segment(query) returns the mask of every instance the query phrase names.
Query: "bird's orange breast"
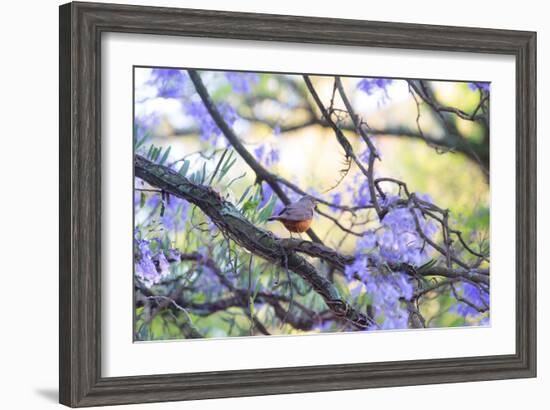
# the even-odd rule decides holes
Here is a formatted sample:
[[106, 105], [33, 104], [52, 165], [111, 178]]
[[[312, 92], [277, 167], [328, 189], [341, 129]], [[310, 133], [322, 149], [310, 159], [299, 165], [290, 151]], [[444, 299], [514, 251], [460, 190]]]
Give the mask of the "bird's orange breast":
[[287, 230], [294, 233], [301, 233], [307, 231], [311, 225], [312, 221], [312, 219], [308, 219], [300, 221], [281, 220], [282, 224], [283, 223]]

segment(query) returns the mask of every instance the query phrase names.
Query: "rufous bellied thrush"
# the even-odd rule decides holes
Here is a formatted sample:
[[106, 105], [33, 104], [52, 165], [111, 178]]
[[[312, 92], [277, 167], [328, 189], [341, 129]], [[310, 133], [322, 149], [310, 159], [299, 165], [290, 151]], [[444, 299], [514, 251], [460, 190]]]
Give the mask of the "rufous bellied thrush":
[[311, 225], [312, 222], [314, 209], [317, 203], [315, 199], [309, 196], [305, 196], [294, 203], [290, 204], [281, 210], [278, 215], [269, 217], [267, 221], [280, 221], [290, 233], [301, 233], [307, 231]]

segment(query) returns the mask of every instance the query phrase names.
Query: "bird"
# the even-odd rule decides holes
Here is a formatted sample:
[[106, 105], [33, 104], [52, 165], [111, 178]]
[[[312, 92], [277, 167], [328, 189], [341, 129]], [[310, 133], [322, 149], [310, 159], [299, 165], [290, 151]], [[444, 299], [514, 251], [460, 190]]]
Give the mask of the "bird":
[[301, 198], [297, 201], [288, 205], [280, 211], [277, 215], [269, 217], [267, 221], [280, 221], [290, 233], [302, 233], [308, 230], [311, 225], [313, 217], [314, 209], [318, 201], [314, 198], [308, 195]]

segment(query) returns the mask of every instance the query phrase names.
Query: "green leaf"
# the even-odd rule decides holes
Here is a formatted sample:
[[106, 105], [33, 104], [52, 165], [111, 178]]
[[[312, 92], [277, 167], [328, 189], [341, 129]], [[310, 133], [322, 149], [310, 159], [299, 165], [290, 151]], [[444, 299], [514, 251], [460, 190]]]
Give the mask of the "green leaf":
[[243, 193], [239, 199], [237, 203], [238, 206], [242, 201], [243, 201], [250, 191], [252, 187], [253, 186], [248, 186]]
[[147, 155], [146, 155], [148, 159], [152, 159], [152, 154], [154, 149], [154, 145], [152, 143], [151, 146], [149, 148]]
[[215, 92], [212, 93], [212, 98], [215, 102], [216, 101], [222, 100], [229, 96], [232, 92], [232, 87], [230, 83], [227, 83], [217, 88]]
[[252, 299], [255, 300], [258, 294], [261, 289], [261, 282], [258, 280], [256, 283], [255, 289], [253, 294]]
[[146, 196], [144, 192], [141, 192], [140, 195], [140, 208], [143, 208], [145, 206], [146, 200]]
[[190, 161], [188, 160], [184, 160], [182, 165], [178, 173], [183, 176], [186, 176], [187, 173], [190, 165]]
[[200, 185], [204, 184], [204, 183], [206, 176], [206, 162], [203, 163], [202, 171], [200, 175], [199, 183]]
[[211, 185], [220, 167], [221, 166], [228, 151], [228, 148], [226, 148], [223, 152], [220, 158], [217, 163], [213, 173], [212, 174], [209, 183], [209, 185]]
[[141, 147], [149, 137], [149, 135], [148, 133], [144, 133], [146, 134], [139, 140], [134, 144], [134, 150], [136, 151], [141, 148]]
[[219, 176], [218, 177], [218, 182], [222, 180], [224, 176], [228, 173], [232, 166], [236, 163], [237, 159], [238, 158], [234, 158], [230, 163], [226, 163], [220, 172]]
[[422, 265], [418, 268], [416, 269], [419, 274], [421, 274], [425, 271], [434, 266], [437, 262], [437, 260], [433, 259], [431, 259], [431, 260]]
[[151, 241], [149, 246], [150, 250], [154, 253], [158, 252], [160, 248], [158, 241]]
[[255, 193], [253, 199], [259, 203], [261, 202], [262, 189], [261, 184], [257, 184]]
[[169, 154], [171, 150], [171, 146], [169, 146], [164, 153], [164, 154], [159, 162], [160, 165], [164, 164], [167, 159]]
[[171, 243], [170, 239], [166, 234], [162, 239], [161, 241], [162, 249], [168, 253], [169, 252], [171, 247]]
[[162, 149], [155, 147], [154, 146], [152, 156], [152, 160], [155, 161], [157, 160]]
[[238, 176], [234, 178], [227, 184], [226, 189], [230, 187], [233, 183], [243, 178], [247, 175], [245, 171], [244, 173], [239, 176]]
[[272, 195], [269, 200], [267, 204], [265, 205], [263, 209], [261, 209], [258, 215], [258, 222], [261, 223], [265, 222], [273, 213], [273, 212], [277, 199], [275, 195]]
[[248, 200], [243, 206], [242, 210], [244, 211], [242, 212], [246, 212], [250, 210], [255, 210], [259, 204], [260, 202], [256, 200]]
[[140, 140], [136, 141], [134, 148], [137, 151], [145, 142], [149, 137], [150, 136], [150, 132], [145, 132], [143, 137]]
[[155, 317], [151, 323], [150, 328], [152, 334], [154, 339], [162, 339], [164, 335], [164, 324], [165, 324], [164, 320], [160, 314]]

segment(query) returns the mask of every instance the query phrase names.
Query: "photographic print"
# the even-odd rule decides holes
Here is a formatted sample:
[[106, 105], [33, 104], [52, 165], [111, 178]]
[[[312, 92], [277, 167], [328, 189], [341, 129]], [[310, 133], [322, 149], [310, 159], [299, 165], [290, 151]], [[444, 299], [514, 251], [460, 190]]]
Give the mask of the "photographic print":
[[134, 66], [134, 198], [133, 250], [134, 266], [134, 341], [141, 341], [406, 330], [490, 325], [490, 84], [472, 79], [449, 80], [322, 75], [306, 73], [240, 72], [208, 69]]

